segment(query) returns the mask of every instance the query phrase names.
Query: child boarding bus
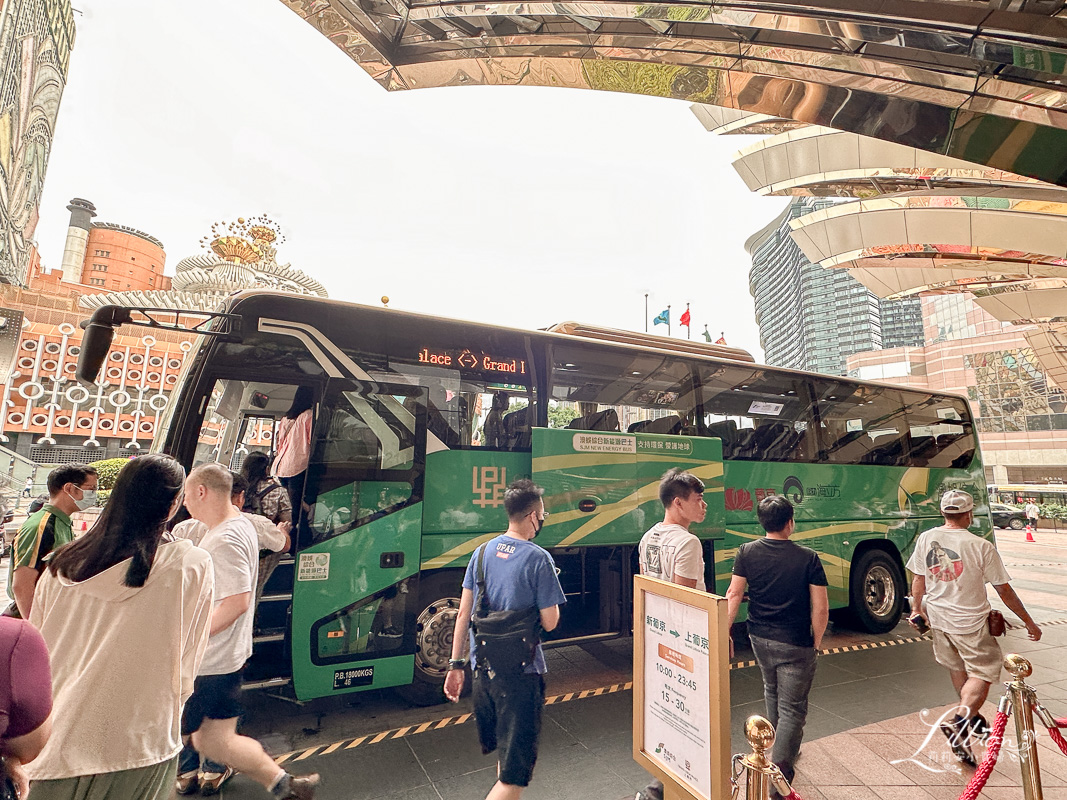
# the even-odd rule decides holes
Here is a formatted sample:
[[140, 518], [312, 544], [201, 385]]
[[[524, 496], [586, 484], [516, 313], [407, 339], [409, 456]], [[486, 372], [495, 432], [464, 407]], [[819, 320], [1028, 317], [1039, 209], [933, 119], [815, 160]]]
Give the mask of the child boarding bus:
[[831, 607], [846, 609], [859, 628], [886, 633], [898, 624], [907, 589], [903, 564], [918, 533], [941, 522], [937, 499], [951, 487], [975, 496], [979, 533], [991, 535], [984, 471], [967, 402], [959, 397], [756, 365], [746, 352], [726, 347], [570, 323], [529, 331], [257, 290], [233, 296], [216, 315], [104, 306], [87, 322], [78, 377], [95, 381], [118, 325], [130, 323], [203, 334], [158, 428], [154, 449], [172, 454], [187, 467], [213, 460], [236, 469], [251, 450], [271, 451], [275, 432], [301, 386], [313, 393], [310, 455], [299, 482], [292, 560], [275, 572], [262, 600], [255, 652], [247, 677], [251, 686], [291, 684], [297, 699], [392, 686], [413, 702], [440, 702], [464, 568], [475, 548], [507, 528], [502, 498], [506, 485], [525, 475], [544, 487], [548, 518], [537, 542], [552, 551], [568, 601], [553, 641], [579, 642], [629, 633], [635, 545], [663, 512], [656, 493], [661, 474], [673, 466], [689, 469], [706, 484], [707, 520], [692, 529], [704, 543], [708, 586], [723, 594], [738, 545], [762, 536], [754, 508], [765, 495], [786, 494], [796, 506], [796, 540], [819, 551], [828, 578]]

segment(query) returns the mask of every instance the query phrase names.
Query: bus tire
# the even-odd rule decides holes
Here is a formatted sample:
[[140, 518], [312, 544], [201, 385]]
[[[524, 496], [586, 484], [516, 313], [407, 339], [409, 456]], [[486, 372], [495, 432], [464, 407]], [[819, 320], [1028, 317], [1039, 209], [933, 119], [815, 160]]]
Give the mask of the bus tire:
[[[416, 610], [416, 649], [412, 684], [396, 688], [396, 693], [413, 705], [422, 706], [436, 705], [447, 701], [443, 689], [448, 660], [450, 659], [454, 625], [459, 606], [463, 571], [455, 570], [437, 573], [420, 579], [418, 606]], [[464, 687], [464, 694], [469, 693], [472, 679], [468, 667]]]
[[859, 627], [871, 633], [882, 634], [893, 630], [899, 622], [903, 611], [906, 591], [904, 574], [900, 566], [892, 556], [880, 549], [869, 549], [860, 554], [852, 563], [850, 571], [850, 611], [853, 619]]

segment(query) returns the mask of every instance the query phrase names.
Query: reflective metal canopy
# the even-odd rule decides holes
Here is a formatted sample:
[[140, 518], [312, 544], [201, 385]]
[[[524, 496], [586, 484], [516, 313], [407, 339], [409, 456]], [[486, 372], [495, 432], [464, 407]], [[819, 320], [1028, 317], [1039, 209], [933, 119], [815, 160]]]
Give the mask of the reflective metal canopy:
[[852, 131], [1067, 186], [1067, 15], [1063, 0], [822, 0], [802, 3], [768, 0], [714, 3], [531, 2], [449, 3], [418, 0], [282, 0], [390, 90], [479, 84], [556, 86], [620, 91], [681, 99]]

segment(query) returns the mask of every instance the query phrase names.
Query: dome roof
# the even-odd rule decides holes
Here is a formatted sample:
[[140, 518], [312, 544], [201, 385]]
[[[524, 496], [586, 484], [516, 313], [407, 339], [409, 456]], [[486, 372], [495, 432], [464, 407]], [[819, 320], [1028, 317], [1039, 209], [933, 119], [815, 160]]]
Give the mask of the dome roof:
[[324, 298], [329, 295], [321, 283], [300, 270], [288, 265], [279, 265], [273, 256], [260, 262], [236, 264], [221, 258], [210, 252], [185, 258], [178, 262], [172, 282], [173, 290], [134, 291], [87, 295], [80, 298], [80, 306], [87, 308], [97, 308], [107, 304], [148, 306], [163, 308], [214, 310], [232, 293], [248, 289], [265, 288]]

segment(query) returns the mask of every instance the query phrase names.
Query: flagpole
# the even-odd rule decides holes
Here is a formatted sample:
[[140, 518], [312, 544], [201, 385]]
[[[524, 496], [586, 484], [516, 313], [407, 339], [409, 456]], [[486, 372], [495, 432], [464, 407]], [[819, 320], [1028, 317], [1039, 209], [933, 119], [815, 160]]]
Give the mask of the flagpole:
[[[687, 339], [691, 339], [691, 317], [686, 327], [687, 329]], [[687, 318], [689, 313], [690, 304], [691, 303], [687, 302], [686, 312]]]
[[644, 317], [645, 331], [647, 333], [649, 329], [648, 313], [648, 300], [649, 294], [646, 292], [644, 296], [645, 298], [645, 313]]
[[668, 337], [672, 336], [671, 335], [671, 331], [670, 310], [671, 307], [669, 303], [667, 307], [668, 316], [667, 314], [668, 333]]

